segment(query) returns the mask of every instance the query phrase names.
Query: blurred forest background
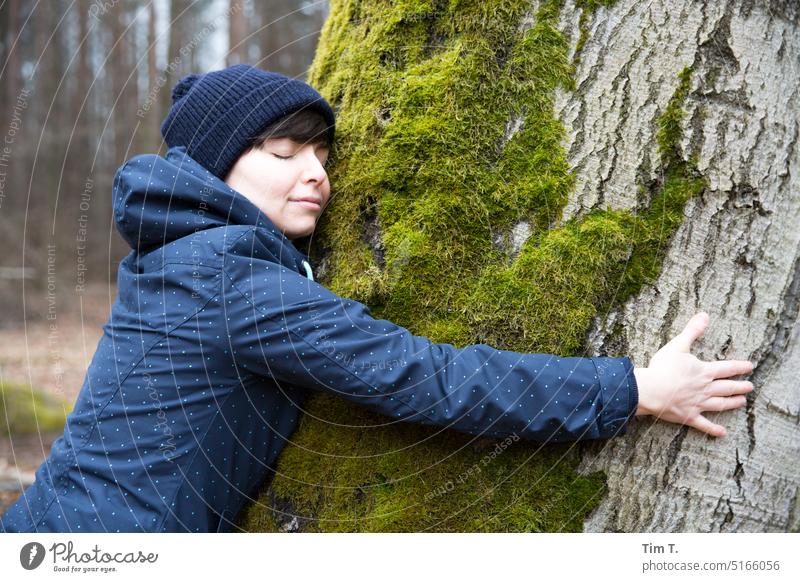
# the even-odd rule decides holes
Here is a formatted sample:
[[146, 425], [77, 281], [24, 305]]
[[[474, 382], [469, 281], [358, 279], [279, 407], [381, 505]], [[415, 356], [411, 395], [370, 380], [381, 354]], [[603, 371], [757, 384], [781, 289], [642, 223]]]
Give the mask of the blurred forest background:
[[139, 153], [166, 153], [159, 127], [171, 103], [171, 87], [185, 74], [209, 71], [244, 62], [305, 80], [329, 6], [327, 0], [46, 0], [0, 0], [0, 59], [2, 63], [0, 171], [0, 318], [0, 515], [34, 479], [34, 469], [44, 460], [71, 410], [116, 295], [117, 264], [130, 250], [115, 230], [112, 220], [111, 184], [116, 170], [127, 159]]
[[0, 61], [3, 143], [0, 147], [0, 249], [0, 327], [16, 326], [23, 320], [47, 319], [54, 308], [61, 312], [76, 309], [76, 300], [96, 283], [113, 284], [118, 262], [129, 250], [116, 234], [111, 219], [111, 183], [116, 169], [129, 157], [144, 152], [166, 152], [158, 129], [169, 107], [173, 83], [186, 74], [213, 70], [244, 62], [304, 80], [329, 8], [327, 0], [55, 0], [41, 1], [6, 0], [0, 3]]

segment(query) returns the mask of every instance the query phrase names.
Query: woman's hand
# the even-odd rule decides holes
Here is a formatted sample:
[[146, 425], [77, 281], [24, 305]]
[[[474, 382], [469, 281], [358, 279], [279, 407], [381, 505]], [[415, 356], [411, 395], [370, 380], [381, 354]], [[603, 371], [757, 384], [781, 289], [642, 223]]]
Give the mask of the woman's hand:
[[701, 415], [705, 411], [720, 411], [740, 408], [746, 404], [745, 394], [755, 389], [752, 382], [726, 379], [731, 377], [749, 373], [753, 370], [753, 363], [745, 360], [702, 361], [689, 353], [692, 343], [705, 332], [709, 322], [709, 315], [700, 311], [691, 318], [682, 332], [667, 343], [653, 356], [647, 368], [633, 368], [639, 391], [639, 405], [635, 415], [653, 415], [665, 421], [687, 425], [717, 437], [723, 437], [728, 433], [724, 427], [713, 423]]

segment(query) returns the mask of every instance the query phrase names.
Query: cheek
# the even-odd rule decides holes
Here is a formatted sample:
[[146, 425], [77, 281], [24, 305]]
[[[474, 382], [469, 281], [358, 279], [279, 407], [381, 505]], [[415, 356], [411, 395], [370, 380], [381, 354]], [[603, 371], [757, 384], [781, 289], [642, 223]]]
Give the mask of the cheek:
[[291, 183], [276, 172], [264, 172], [262, 168], [260, 179], [261, 190], [269, 201], [274, 204], [279, 204], [287, 202], [291, 188]]

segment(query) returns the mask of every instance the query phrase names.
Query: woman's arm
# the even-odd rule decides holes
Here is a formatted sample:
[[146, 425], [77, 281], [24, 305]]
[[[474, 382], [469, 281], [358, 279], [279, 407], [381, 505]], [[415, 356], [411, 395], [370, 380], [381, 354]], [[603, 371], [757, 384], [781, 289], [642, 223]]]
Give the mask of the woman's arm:
[[500, 437], [516, 434], [523, 439], [550, 442], [566, 442], [590, 439], [606, 439], [624, 434], [637, 406], [637, 393], [632, 361], [626, 357], [568, 357], [539, 353], [522, 353], [476, 344], [461, 348], [445, 343], [437, 343], [384, 319], [375, 319], [364, 304], [340, 296], [286, 267], [251, 256], [260, 252], [257, 243], [245, 236], [233, 243], [225, 258], [223, 294], [226, 329], [219, 329], [229, 337], [231, 357], [240, 370], [276, 381], [279, 390], [283, 383], [335, 394], [391, 418], [385, 422], [409, 422], [439, 426], [473, 434]]
[[753, 363], [745, 360], [702, 361], [689, 353], [692, 343], [704, 333], [709, 323], [709, 315], [700, 311], [691, 318], [682, 332], [665, 345], [655, 354], [646, 368], [635, 368], [634, 373], [639, 390], [639, 403], [635, 415], [653, 415], [662, 420], [690, 426], [714, 436], [723, 437], [727, 434], [726, 429], [702, 416], [703, 411], [720, 411], [740, 408], [746, 404], [745, 394], [754, 390], [753, 382], [727, 378], [750, 373], [754, 367]]
[[500, 350], [481, 343], [460, 348], [444, 343], [435, 343], [385, 319], [374, 319], [364, 304], [340, 296], [292, 270], [256, 256], [267, 255], [252, 234], [234, 240], [225, 255], [223, 297], [225, 302], [227, 334], [235, 363], [249, 373], [312, 389], [334, 393], [397, 421], [436, 425], [474, 434], [503, 437], [515, 433], [524, 439], [558, 442], [611, 438], [625, 434], [629, 420], [636, 414], [652, 414], [664, 420], [686, 424], [721, 437], [725, 428], [716, 426], [699, 414], [705, 410], [723, 410], [742, 405], [735, 396], [750, 384], [715, 379], [751, 371], [748, 362], [702, 362], [688, 353], [692, 341], [703, 332], [708, 321], [693, 319], [684, 331], [655, 354], [647, 368], [635, 369], [629, 357], [572, 357]]

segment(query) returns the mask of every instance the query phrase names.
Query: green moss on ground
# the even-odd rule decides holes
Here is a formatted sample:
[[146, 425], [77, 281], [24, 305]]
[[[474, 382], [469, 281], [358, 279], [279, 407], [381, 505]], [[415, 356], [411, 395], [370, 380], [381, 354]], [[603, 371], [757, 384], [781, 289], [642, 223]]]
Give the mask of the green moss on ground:
[[[339, 294], [367, 303], [375, 316], [391, 320], [433, 340], [461, 346], [479, 342], [516, 351], [582, 355], [583, 342], [593, 317], [619, 304], [657, 277], [665, 245], [681, 222], [686, 201], [704, 188], [704, 181], [678, 155], [681, 107], [688, 94], [690, 72], [682, 73], [680, 87], [662, 116], [658, 133], [664, 178], [646, 193], [651, 205], [640, 213], [600, 208], [555, 229], [574, 182], [561, 145], [564, 129], [552, 111], [555, 88], [574, 89], [567, 40], [557, 29], [560, 1], [545, 0], [535, 15], [525, 15], [529, 0], [393, 2], [333, 0], [309, 79], [337, 109], [337, 134], [330, 175], [336, 194], [317, 232], [330, 253], [327, 286]], [[290, 513], [314, 519], [299, 521], [305, 531], [581, 531], [584, 518], [599, 504], [606, 490], [603, 473], [583, 477], [574, 472], [580, 456], [574, 444], [513, 443], [488, 464], [481, 461], [498, 441], [401, 422], [381, 427], [387, 420], [332, 395], [312, 397], [304, 420], [280, 458], [272, 493]], [[240, 524], [249, 531], [276, 531], [279, 527], [272, 514], [273, 500], [266, 492], [243, 513]], [[533, 232], [513, 257], [492, 240], [524, 219]], [[376, 201], [382, 248], [377, 257], [363, 234]], [[584, 2], [586, 12], [607, 2]], [[507, 127], [519, 128], [508, 140]]]
[[0, 435], [12, 438], [16, 435], [56, 431], [64, 427], [69, 410], [66, 402], [45, 393], [36, 390], [29, 386], [0, 382]]

